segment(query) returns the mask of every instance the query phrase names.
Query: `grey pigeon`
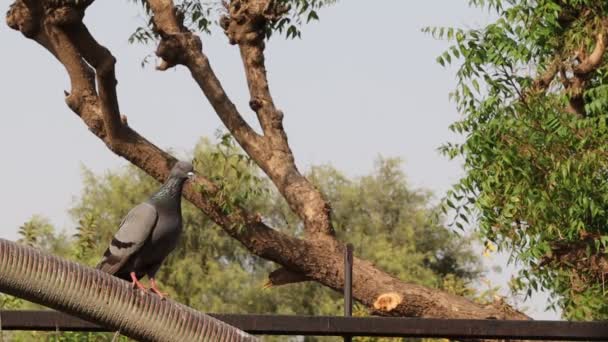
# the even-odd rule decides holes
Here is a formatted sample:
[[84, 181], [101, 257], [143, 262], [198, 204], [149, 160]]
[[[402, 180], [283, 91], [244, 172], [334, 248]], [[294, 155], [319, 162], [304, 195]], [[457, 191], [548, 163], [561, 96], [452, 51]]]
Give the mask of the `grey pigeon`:
[[192, 164], [188, 162], [179, 161], [173, 167], [168, 178], [158, 191], [147, 200], [131, 209], [121, 223], [119, 229], [112, 240], [97, 268], [122, 279], [131, 280], [134, 286], [145, 291], [145, 287], [137, 280], [147, 275], [151, 285], [150, 289], [162, 298], [165, 294], [158, 289], [154, 277], [166, 257], [177, 245], [182, 229], [181, 198], [182, 190], [185, 181], [194, 176]]

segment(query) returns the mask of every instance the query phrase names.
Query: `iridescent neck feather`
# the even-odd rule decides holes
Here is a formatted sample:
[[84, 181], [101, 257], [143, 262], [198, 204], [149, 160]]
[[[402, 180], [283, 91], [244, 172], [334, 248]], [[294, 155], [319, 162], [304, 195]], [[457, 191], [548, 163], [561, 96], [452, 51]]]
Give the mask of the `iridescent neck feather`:
[[161, 204], [167, 204], [174, 203], [178, 205], [180, 204], [181, 198], [182, 189], [185, 179], [177, 177], [170, 177], [160, 188], [155, 194], [151, 196], [150, 201]]

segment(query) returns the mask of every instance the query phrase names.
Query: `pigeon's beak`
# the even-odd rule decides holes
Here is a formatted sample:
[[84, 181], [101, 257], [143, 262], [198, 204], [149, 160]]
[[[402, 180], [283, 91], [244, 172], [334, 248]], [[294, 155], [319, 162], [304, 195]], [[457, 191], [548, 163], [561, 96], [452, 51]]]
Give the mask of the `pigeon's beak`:
[[188, 172], [187, 175], [188, 179], [193, 179], [195, 175], [195, 173], [193, 172]]

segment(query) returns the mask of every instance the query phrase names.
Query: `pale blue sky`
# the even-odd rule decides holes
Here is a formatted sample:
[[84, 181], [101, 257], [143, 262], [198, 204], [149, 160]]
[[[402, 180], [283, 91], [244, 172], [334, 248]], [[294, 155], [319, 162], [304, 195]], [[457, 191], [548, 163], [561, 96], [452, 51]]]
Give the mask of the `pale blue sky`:
[[[448, 100], [448, 93], [455, 85], [454, 72], [436, 65], [435, 58], [447, 45], [420, 32], [424, 26], [445, 26], [476, 27], [488, 21], [487, 13], [467, 7], [467, 0], [387, 1], [370, 1], [342, 0], [337, 6], [320, 11], [321, 21], [304, 27], [303, 40], [272, 39], [267, 48], [267, 65], [272, 93], [278, 106], [285, 112], [285, 126], [299, 167], [305, 170], [312, 164], [330, 163], [353, 177], [370, 172], [377, 155], [403, 158], [405, 171], [412, 185], [432, 190], [439, 198], [462, 173], [459, 163], [449, 161], [435, 150], [443, 143], [457, 138], [446, 129], [458, 116], [453, 103]], [[80, 170], [82, 164], [98, 172], [125, 165], [126, 161], [111, 153], [66, 106], [63, 100], [63, 90], [69, 90], [68, 78], [61, 65], [39, 46], [11, 30], [3, 23], [0, 27], [0, 40], [4, 49], [0, 71], [0, 109], [4, 119], [0, 127], [0, 147], [4, 166], [0, 170], [5, 194], [0, 199], [0, 238], [16, 239], [17, 228], [33, 214], [45, 215], [59, 228], [69, 229], [73, 226], [65, 212], [81, 188]], [[139, 64], [154, 48], [126, 43], [128, 35], [145, 22], [135, 6], [125, 1], [97, 1], [88, 10], [85, 21], [96, 38], [117, 56], [118, 91], [122, 114], [127, 115], [130, 125], [159, 146], [183, 153], [190, 151], [200, 136], [211, 136], [221, 124], [185, 68], [159, 72], [150, 67], [142, 69]], [[243, 71], [237, 48], [229, 45], [222, 33], [203, 37], [203, 48], [230, 97], [250, 120], [255, 117], [247, 107], [248, 96]], [[535, 318], [556, 319], [555, 313], [543, 313], [546, 297], [539, 295], [526, 305], [534, 308], [528, 312]], [[503, 274], [491, 274], [492, 281], [503, 285], [510, 276], [511, 268], [505, 268]], [[505, 257], [498, 257], [490, 263], [505, 266]], [[0, 8], [4, 13], [11, 1], [0, 0]]]

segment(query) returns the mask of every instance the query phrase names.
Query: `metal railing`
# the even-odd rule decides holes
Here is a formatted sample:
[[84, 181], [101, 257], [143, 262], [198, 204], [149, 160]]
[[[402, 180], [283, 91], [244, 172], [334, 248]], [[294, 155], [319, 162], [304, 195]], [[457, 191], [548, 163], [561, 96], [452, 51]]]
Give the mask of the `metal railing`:
[[[350, 244], [345, 247], [344, 262], [345, 285], [344, 290], [344, 317], [334, 316], [301, 316], [241, 314], [208, 314], [218, 319], [248, 333], [258, 335], [338, 336], [343, 336], [345, 341], [350, 341], [352, 337], [368, 336], [383, 337], [417, 337], [459, 339], [501, 339], [524, 340], [579, 341], [608, 341], [608, 322], [527, 321], [499, 320], [446, 319], [380, 317], [352, 317], [352, 270], [353, 248]], [[99, 325], [57, 311], [7, 310], [0, 312], [0, 330], [72, 331], [106, 332], [110, 330]]]
[[[235, 327], [254, 335], [283, 335], [328, 336], [423, 337], [458, 339], [501, 339], [569, 341], [608, 341], [608, 322], [525, 321], [408, 318], [370, 317], [306, 316], [264, 315], [226, 314], [210, 314], [210, 315]], [[57, 311], [15, 311], [0, 311], [0, 320], [3, 330], [73, 331], [109, 331], [108, 329]]]

